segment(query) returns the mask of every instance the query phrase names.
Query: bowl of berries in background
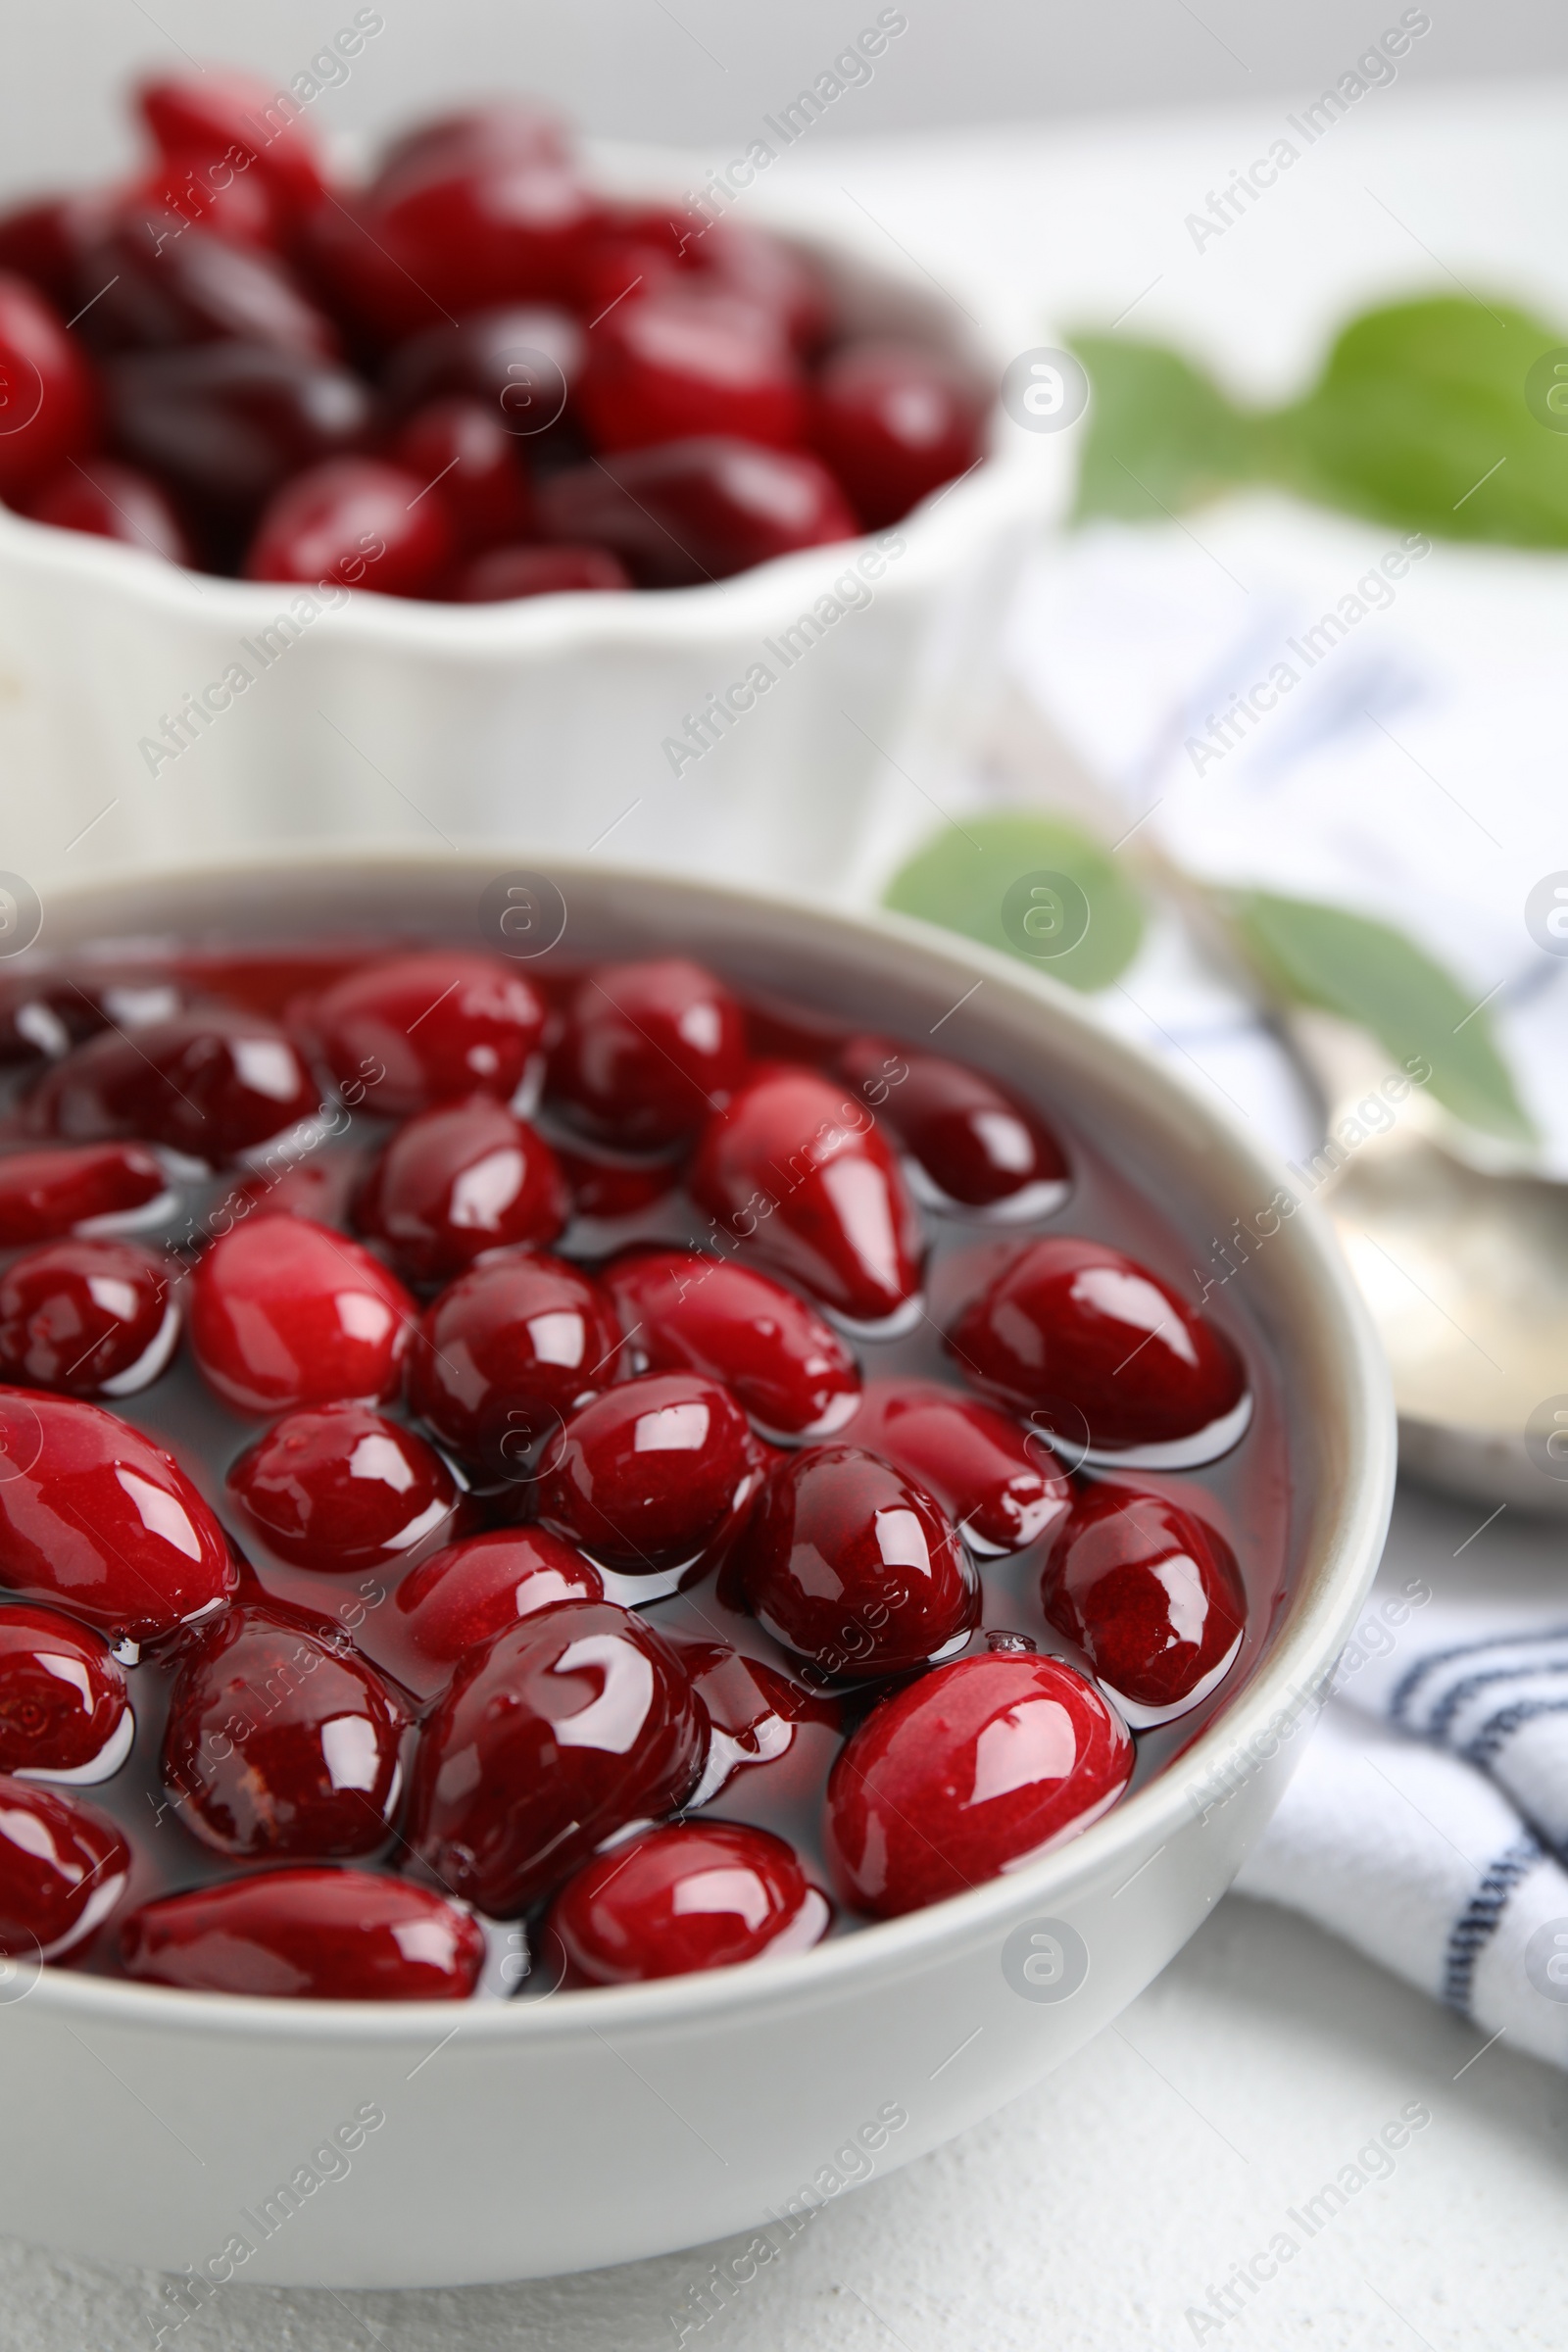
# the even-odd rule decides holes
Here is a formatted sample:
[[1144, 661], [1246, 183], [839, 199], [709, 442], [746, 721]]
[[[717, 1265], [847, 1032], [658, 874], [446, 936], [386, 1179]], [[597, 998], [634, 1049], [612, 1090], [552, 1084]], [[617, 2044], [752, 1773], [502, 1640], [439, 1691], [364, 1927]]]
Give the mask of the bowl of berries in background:
[[557, 118], [521, 100], [419, 124], [388, 145], [363, 179], [339, 179], [260, 83], [219, 72], [136, 93], [151, 158], [128, 183], [24, 201], [0, 218], [0, 638], [11, 765], [29, 780], [8, 854], [36, 886], [72, 874], [321, 835], [418, 843], [518, 840], [583, 855], [614, 824], [617, 854], [694, 870], [842, 890], [897, 763], [925, 778], [962, 757], [984, 710], [1002, 606], [1027, 536], [1066, 499], [1060, 437], [1022, 431], [996, 408], [1002, 372], [1039, 324], [950, 301], [876, 229], [791, 237], [788, 204], [710, 221], [671, 194], [680, 159], [581, 162]]
[[[796, 2214], [974, 2123], [1109, 2023], [1207, 1915], [1276, 1802], [1371, 1577], [1389, 1511], [1395, 1445], [1386, 1372], [1330, 1236], [1242, 1130], [1054, 982], [915, 924], [618, 867], [325, 854], [94, 886], [51, 901], [43, 944], [11, 960], [0, 1017], [0, 2083], [29, 2129], [6, 2211], [18, 2234], [207, 2278], [384, 2285], [499, 2279], [627, 2260]], [[1192, 1276], [1238, 1215], [1261, 1241], [1228, 1285]]]

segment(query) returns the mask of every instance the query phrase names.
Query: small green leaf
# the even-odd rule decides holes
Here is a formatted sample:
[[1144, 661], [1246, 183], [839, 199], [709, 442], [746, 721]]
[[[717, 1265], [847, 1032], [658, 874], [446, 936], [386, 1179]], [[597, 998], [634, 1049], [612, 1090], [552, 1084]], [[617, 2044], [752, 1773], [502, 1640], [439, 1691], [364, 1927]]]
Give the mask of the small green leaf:
[[1304, 498], [1436, 536], [1527, 546], [1568, 547], [1568, 349], [1561, 332], [1512, 304], [1445, 296], [1380, 307], [1351, 320], [1337, 337], [1317, 384], [1298, 403], [1270, 412], [1241, 409], [1200, 369], [1172, 350], [1110, 336], [1081, 334], [1074, 341], [1092, 379], [1093, 401], [1078, 488], [1077, 519], [1102, 514], [1144, 520], [1176, 514], [1243, 482], [1272, 482]]
[[1174, 352], [1136, 340], [1082, 334], [1073, 343], [1091, 378], [1092, 400], [1074, 518], [1104, 514], [1143, 522], [1180, 512], [1256, 474], [1262, 453], [1255, 419], [1237, 410], [1205, 375]]
[[1439, 535], [1526, 546], [1568, 545], [1568, 432], [1548, 427], [1540, 392], [1531, 399], [1531, 368], [1563, 346], [1562, 335], [1515, 306], [1445, 297], [1381, 308], [1356, 318], [1339, 335], [1314, 391], [1274, 419], [1284, 478], [1307, 496]]
[[949, 827], [923, 846], [895, 876], [884, 893], [885, 905], [983, 942], [1086, 992], [1105, 988], [1130, 964], [1143, 937], [1143, 913], [1138, 895], [1103, 844], [1064, 820], [1032, 811], [991, 811]]
[[1419, 1057], [1431, 1064], [1430, 1090], [1454, 1115], [1478, 1129], [1518, 1142], [1535, 1141], [1535, 1129], [1518, 1099], [1509, 1070], [1495, 1047], [1485, 1010], [1478, 1010], [1445, 968], [1396, 929], [1342, 907], [1253, 892], [1223, 898], [1237, 941], [1268, 992], [1279, 1000], [1330, 1011], [1370, 1031], [1395, 1060], [1407, 1066]]

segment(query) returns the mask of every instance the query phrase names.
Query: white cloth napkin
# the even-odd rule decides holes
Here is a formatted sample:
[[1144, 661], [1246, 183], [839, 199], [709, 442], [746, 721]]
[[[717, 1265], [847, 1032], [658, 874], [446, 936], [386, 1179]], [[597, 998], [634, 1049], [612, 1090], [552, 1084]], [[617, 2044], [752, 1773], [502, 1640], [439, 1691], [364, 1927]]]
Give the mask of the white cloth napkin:
[[[1568, 560], [1555, 554], [1427, 541], [1420, 557], [1403, 553], [1405, 534], [1267, 495], [1233, 498], [1157, 526], [1093, 523], [1043, 548], [1014, 610], [1007, 652], [1012, 674], [1137, 829], [1197, 878], [1339, 904], [1397, 927], [1444, 964], [1488, 1021], [1541, 1138], [1532, 1172], [1568, 1179], [1568, 938], [1545, 947], [1539, 896], [1568, 865], [1562, 823], [1562, 647], [1568, 636]], [[1261, 681], [1267, 690], [1247, 723], [1211, 728]], [[1313, 640], [1314, 622], [1360, 608], [1339, 638]], [[1283, 664], [1297, 683], [1267, 685]]]
[[[1387, 1612], [1400, 1604], [1393, 1597], [1370, 1610], [1348, 1651], [1332, 1695], [1268, 1835], [1238, 1880], [1239, 1890], [1299, 1910], [1491, 2034], [1560, 2066], [1568, 2066], [1568, 1605], [1557, 1615], [1485, 1599], [1438, 1604], [1399, 1618], [1404, 1638], [1395, 1640]], [[1405, 1591], [1431, 1592], [1418, 1578]]]

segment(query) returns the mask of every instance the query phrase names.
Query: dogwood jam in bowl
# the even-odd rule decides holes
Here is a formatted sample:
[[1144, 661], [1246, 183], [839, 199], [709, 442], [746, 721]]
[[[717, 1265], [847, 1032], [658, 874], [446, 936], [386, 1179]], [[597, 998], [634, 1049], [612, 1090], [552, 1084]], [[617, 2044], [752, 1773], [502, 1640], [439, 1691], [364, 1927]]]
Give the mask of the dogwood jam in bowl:
[[191, 1989], [331, 1998], [530, 1997], [780, 1955], [966, 1890], [1084, 1831], [1196, 1736], [1257, 1657], [1282, 1593], [1288, 1506], [1278, 1381], [1257, 1334], [1202, 1278], [1143, 1186], [1074, 1129], [1069, 1105], [1026, 1100], [977, 1065], [776, 1001], [748, 1000], [682, 955], [547, 970], [446, 946], [344, 941], [310, 953], [97, 956], [13, 978], [0, 1014], [7, 1078], [0, 1175], [0, 1951]]

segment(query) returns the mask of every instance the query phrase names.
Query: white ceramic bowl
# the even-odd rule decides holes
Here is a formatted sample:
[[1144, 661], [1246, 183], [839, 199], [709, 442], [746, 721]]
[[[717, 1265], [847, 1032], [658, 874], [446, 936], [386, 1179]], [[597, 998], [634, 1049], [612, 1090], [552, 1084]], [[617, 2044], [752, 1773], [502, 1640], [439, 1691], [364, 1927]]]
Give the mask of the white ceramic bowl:
[[[94, 2256], [222, 2278], [346, 2286], [492, 2280], [604, 2265], [764, 2226], [782, 2243], [790, 2208], [931, 2148], [1016, 2093], [1104, 2027], [1164, 1965], [1222, 1893], [1278, 1798], [1380, 1553], [1393, 1484], [1394, 1419], [1382, 1358], [1324, 1222], [1307, 1206], [1255, 1254], [1219, 1310], [1277, 1362], [1292, 1469], [1287, 1599], [1259, 1662], [1189, 1751], [1073, 1843], [963, 1896], [789, 1958], [637, 1987], [594, 1990], [527, 2004], [368, 2006], [197, 1996], [57, 1971], [0, 1981], [0, 2111], [25, 2121], [0, 2207], [7, 2230]], [[568, 907], [566, 949], [621, 956], [672, 941], [748, 986], [777, 989], [877, 1027], [920, 1036], [946, 1015], [942, 1043], [1052, 1103], [1157, 1201], [1194, 1252], [1273, 1199], [1279, 1173], [1245, 1133], [1142, 1052], [1108, 1033], [1080, 999], [1010, 961], [903, 919], [848, 920], [797, 902], [552, 861]], [[479, 894], [512, 858], [245, 868], [105, 888], [49, 904], [44, 941], [56, 951], [161, 932], [251, 940], [353, 927], [475, 939]], [[353, 2154], [326, 2152], [345, 2125]]]
[[[993, 678], [1006, 599], [1031, 532], [1066, 507], [1071, 435], [1026, 432], [999, 412], [987, 463], [919, 510], [881, 559], [867, 540], [802, 552], [703, 589], [554, 597], [486, 608], [431, 605], [360, 592], [302, 623], [290, 588], [187, 574], [134, 549], [0, 513], [0, 760], [28, 787], [8, 808], [5, 864], [39, 887], [190, 854], [323, 837], [432, 849], [510, 837], [579, 857], [603, 840], [613, 858], [729, 878], [765, 873], [784, 887], [851, 890], [888, 795], [920, 801], [973, 747]], [[808, 226], [798, 240], [823, 267], [839, 317], [863, 332], [897, 332], [964, 355], [994, 383], [1009, 360], [1042, 340], [1039, 322], [967, 286], [960, 311], [870, 221], [825, 234]], [[710, 696], [727, 691], [760, 661], [778, 681], [696, 762], [666, 752]], [[238, 662], [252, 679], [171, 759], [163, 722]], [[614, 185], [650, 193], [686, 185], [680, 162], [600, 159]], [[773, 648], [804, 613], [823, 632], [787, 667]], [[768, 225], [789, 232], [790, 207], [773, 201]]]

